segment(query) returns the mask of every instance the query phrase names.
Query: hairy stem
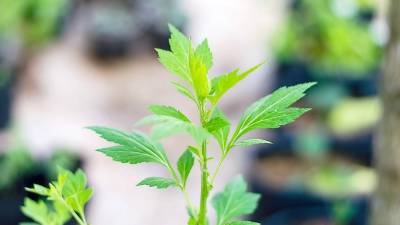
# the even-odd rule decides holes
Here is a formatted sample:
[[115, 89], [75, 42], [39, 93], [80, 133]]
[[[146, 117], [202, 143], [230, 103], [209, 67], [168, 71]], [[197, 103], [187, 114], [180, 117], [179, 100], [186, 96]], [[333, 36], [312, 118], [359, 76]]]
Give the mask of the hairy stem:
[[207, 204], [209, 193], [209, 185], [208, 178], [209, 174], [207, 164], [207, 143], [205, 140], [202, 145], [202, 153], [201, 174], [201, 190], [200, 203], [200, 207], [197, 225], [207, 225]]

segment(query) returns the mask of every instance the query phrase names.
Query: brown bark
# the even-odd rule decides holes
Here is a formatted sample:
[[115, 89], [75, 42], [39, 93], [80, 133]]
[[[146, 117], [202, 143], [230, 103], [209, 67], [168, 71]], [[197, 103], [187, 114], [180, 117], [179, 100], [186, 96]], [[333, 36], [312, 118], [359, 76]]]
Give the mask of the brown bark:
[[386, 49], [384, 70], [381, 82], [381, 97], [383, 109], [383, 117], [379, 127], [375, 156], [375, 162], [378, 178], [378, 185], [373, 200], [372, 206], [371, 225], [400, 225], [400, 0], [391, 0], [389, 10], [390, 39]]

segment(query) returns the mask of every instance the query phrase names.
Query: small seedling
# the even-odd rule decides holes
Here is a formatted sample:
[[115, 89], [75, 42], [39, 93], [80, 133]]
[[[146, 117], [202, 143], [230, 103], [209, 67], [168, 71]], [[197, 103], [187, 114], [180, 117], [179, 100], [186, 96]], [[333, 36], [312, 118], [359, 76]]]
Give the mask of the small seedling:
[[64, 169], [59, 168], [58, 177], [56, 181], [50, 183], [48, 187], [36, 184], [31, 188], [26, 188], [27, 191], [47, 198], [45, 200], [34, 201], [29, 198], [25, 199], [22, 211], [26, 216], [32, 219], [35, 223], [28, 222], [26, 223], [21, 223], [21, 225], [63, 225], [73, 217], [79, 225], [88, 225], [85, 215], [85, 206], [92, 194], [92, 189], [87, 187], [87, 180], [85, 174], [80, 170], [74, 173], [71, 172]]
[[[182, 192], [187, 204], [189, 217], [187, 225], [206, 225], [210, 223], [207, 217], [209, 196], [223, 162], [234, 148], [245, 147], [258, 144], [270, 144], [268, 140], [258, 139], [244, 139], [243, 136], [256, 129], [277, 128], [292, 122], [310, 109], [290, 107], [304, 96], [304, 92], [315, 83], [307, 83], [289, 87], [283, 87], [255, 102], [246, 109], [237, 125], [233, 126], [218, 105], [224, 94], [262, 65], [260, 64], [243, 72], [238, 69], [223, 75], [210, 79], [208, 73], [213, 63], [213, 58], [206, 39], [195, 48], [189, 39], [174, 27], [170, 26], [171, 37], [169, 41], [171, 50], [156, 49], [160, 61], [168, 70], [179, 78], [179, 82], [173, 82], [174, 87], [197, 106], [200, 121], [196, 124], [190, 118], [174, 107], [163, 105], [152, 105], [148, 107], [152, 114], [139, 121], [138, 125], [153, 124], [152, 134], [148, 136], [138, 131], [127, 132], [107, 127], [92, 127], [88, 128], [115, 145], [97, 150], [119, 162], [132, 164], [147, 163], [158, 164], [170, 172], [170, 177], [149, 177], [139, 182], [138, 186], [145, 185], [161, 189], [166, 188], [177, 188]], [[211, 201], [217, 215], [216, 221], [210, 224], [222, 225], [255, 225], [259, 223], [238, 220], [241, 216], [250, 214], [256, 209], [259, 198], [258, 194], [248, 192], [246, 183], [243, 178], [239, 176], [232, 181], [221, 191], [215, 194]], [[162, 138], [173, 135], [178, 133], [188, 133], [193, 139], [193, 145], [188, 146], [182, 153], [175, 166], [171, 163], [164, 148], [158, 141]], [[198, 205], [193, 204], [188, 194], [187, 183], [191, 171], [196, 161], [199, 165], [201, 173], [201, 191]], [[208, 164], [215, 159], [209, 155], [208, 144], [212, 137], [219, 144], [220, 152], [215, 168], [211, 169]], [[78, 212], [77, 217], [85, 224], [87, 223]]]

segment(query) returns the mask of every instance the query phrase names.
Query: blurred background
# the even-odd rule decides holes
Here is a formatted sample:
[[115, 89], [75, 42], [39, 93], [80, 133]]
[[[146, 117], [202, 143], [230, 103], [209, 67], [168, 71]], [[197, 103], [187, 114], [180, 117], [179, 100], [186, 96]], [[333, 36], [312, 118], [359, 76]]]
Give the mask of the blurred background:
[[[196, 116], [195, 106], [179, 95], [169, 83], [174, 78], [157, 61], [154, 48], [168, 48], [168, 23], [173, 24], [185, 32], [196, 43], [207, 37], [214, 56], [214, 66], [210, 75], [218, 75], [236, 68], [246, 69], [267, 59], [266, 65], [251, 76], [223, 100], [222, 108], [229, 116], [237, 121], [247, 104], [281, 86], [313, 81], [319, 81], [300, 104], [314, 108], [294, 124], [277, 130], [260, 131], [257, 135], [275, 143], [251, 149], [237, 149], [226, 162], [216, 188], [218, 191], [234, 174], [243, 173], [250, 183], [251, 190], [262, 194], [258, 210], [250, 218], [265, 225], [367, 225], [371, 195], [376, 186], [377, 178], [372, 165], [372, 153], [375, 127], [382, 114], [377, 94], [377, 80], [380, 74], [383, 50], [390, 37], [386, 17], [386, 1], [378, 0], [167, 0], [0, 0], [0, 225], [14, 225], [26, 220], [19, 209], [26, 194], [22, 188], [34, 183], [45, 184], [55, 176], [57, 164], [70, 169], [83, 168], [95, 193], [88, 209], [91, 223], [95, 225], [160, 225], [186, 224], [186, 217], [183, 199], [176, 190], [160, 191], [134, 187], [142, 177], [166, 174], [160, 167], [143, 165], [135, 166], [118, 164], [94, 151], [104, 143], [83, 128], [92, 125], [102, 125], [131, 130], [136, 120], [148, 114], [146, 105], [153, 103], [176, 105], [189, 115]], [[172, 159], [176, 159], [187, 143], [179, 137], [169, 139], [164, 142]], [[190, 182], [190, 193], [195, 199], [199, 192], [199, 173]]]

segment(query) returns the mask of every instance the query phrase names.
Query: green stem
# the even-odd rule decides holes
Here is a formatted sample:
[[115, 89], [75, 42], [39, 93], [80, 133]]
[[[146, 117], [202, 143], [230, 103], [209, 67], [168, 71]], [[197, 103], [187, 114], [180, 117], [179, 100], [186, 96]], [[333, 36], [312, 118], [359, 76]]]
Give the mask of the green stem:
[[194, 210], [193, 204], [192, 204], [188, 194], [186, 190], [186, 189], [185, 185], [181, 181], [178, 176], [175, 170], [172, 166], [168, 160], [167, 167], [168, 169], [172, 175], [178, 185], [180, 190], [181, 190], [184, 195], [184, 196], [186, 203], [191, 210]]
[[219, 160], [216, 168], [214, 172], [211, 177], [211, 182], [210, 182], [212, 186], [214, 184], [216, 177], [221, 167], [224, 160], [225, 160], [226, 156], [224, 153]]
[[201, 187], [200, 206], [198, 220], [198, 221], [197, 225], [206, 225], [207, 223], [207, 202], [210, 188], [209, 187], [208, 176], [209, 176], [207, 164], [207, 148], [206, 150], [207, 144], [206, 140], [202, 145], [202, 153], [201, 174]]
[[83, 221], [76, 213], [66, 202], [60, 193], [57, 190], [57, 196], [60, 202], [66, 207], [73, 217], [78, 223], [80, 225], [88, 225], [85, 218], [83, 218]]
[[185, 187], [181, 188], [182, 193], [183, 191], [184, 197], [189, 208], [193, 213], [194, 211], [194, 209], [196, 208], [194, 208], [189, 196], [188, 192], [187, 192]]

